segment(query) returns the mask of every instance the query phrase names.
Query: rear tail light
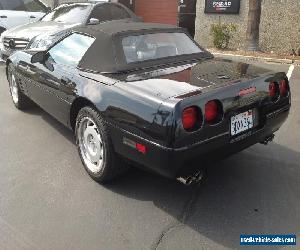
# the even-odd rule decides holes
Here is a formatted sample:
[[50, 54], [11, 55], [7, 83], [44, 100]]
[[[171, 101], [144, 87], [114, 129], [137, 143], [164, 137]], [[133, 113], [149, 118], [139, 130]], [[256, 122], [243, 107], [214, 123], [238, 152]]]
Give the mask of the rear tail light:
[[288, 83], [286, 79], [282, 80], [281, 79], [279, 86], [281, 96], [287, 96], [288, 92]]
[[144, 154], [146, 154], [147, 153], [147, 149], [145, 145], [138, 143], [136, 143], [136, 150], [141, 153]]
[[183, 127], [185, 130], [190, 132], [195, 130], [199, 128], [201, 123], [201, 118], [199, 109], [196, 107], [187, 107], [189, 108], [184, 109], [182, 115], [182, 121]]
[[278, 95], [278, 84], [274, 82], [270, 82], [269, 87], [269, 96], [273, 99], [277, 97]]
[[216, 100], [212, 100], [212, 101], [207, 102], [205, 106], [205, 118], [206, 122], [211, 123], [215, 123], [219, 122], [222, 118], [223, 114], [223, 111], [222, 106], [220, 102]]

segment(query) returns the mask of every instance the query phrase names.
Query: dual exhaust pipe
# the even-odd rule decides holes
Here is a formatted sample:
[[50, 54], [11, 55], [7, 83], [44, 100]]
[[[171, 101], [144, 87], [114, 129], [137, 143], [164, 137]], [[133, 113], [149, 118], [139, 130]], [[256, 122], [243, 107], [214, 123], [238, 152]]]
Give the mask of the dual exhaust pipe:
[[273, 133], [272, 135], [268, 136], [261, 142], [260, 143], [264, 145], [267, 145], [274, 140], [275, 136]]
[[[190, 186], [190, 185], [199, 184], [204, 179], [205, 175], [205, 171], [203, 168], [202, 170], [198, 170], [198, 171], [190, 175], [189, 175], [182, 177], [178, 177], [177, 180], [185, 185]], [[273, 141], [276, 135], [272, 134], [268, 136], [262, 141], [259, 143], [266, 145]]]
[[178, 177], [177, 180], [187, 186], [194, 185], [194, 184], [198, 184], [204, 179], [205, 175], [205, 171], [204, 170], [200, 170], [194, 173], [194, 174], [182, 177]]

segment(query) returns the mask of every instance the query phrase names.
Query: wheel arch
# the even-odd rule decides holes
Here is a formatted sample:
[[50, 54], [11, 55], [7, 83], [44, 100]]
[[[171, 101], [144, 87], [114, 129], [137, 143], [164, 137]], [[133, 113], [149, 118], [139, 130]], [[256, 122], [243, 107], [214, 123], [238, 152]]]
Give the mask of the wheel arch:
[[77, 97], [73, 102], [71, 106], [70, 113], [70, 125], [73, 131], [75, 130], [76, 120], [78, 114], [81, 109], [87, 106], [92, 107], [96, 109], [97, 109], [93, 103], [89, 100], [87, 98], [81, 97]]

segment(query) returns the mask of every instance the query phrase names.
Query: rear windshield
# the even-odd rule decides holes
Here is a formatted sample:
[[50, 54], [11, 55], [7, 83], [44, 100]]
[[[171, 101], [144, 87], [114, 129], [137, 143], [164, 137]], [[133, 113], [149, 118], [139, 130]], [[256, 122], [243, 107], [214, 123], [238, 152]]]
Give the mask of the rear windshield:
[[53, 21], [67, 23], [84, 23], [90, 11], [91, 6], [88, 4], [69, 4], [67, 5], [63, 5], [55, 9], [51, 12], [42, 18], [41, 21]]
[[148, 34], [132, 36], [129, 36], [122, 39], [122, 43], [123, 49], [127, 63], [141, 62], [144, 61], [184, 55], [194, 54], [203, 52], [196, 44], [191, 38], [184, 33], [151, 33], [153, 34]]

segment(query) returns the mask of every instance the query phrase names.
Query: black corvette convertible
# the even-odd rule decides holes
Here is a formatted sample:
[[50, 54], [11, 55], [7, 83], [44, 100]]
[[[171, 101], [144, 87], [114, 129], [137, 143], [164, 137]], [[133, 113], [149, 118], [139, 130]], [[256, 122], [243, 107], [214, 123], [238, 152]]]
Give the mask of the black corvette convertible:
[[75, 132], [79, 153], [84, 166], [92, 178], [100, 182], [109, 181], [125, 170], [125, 164], [120, 164], [120, 159], [126, 159], [145, 169], [153, 171], [167, 177], [176, 178], [186, 183], [197, 179], [203, 162], [209, 158], [215, 159], [235, 153], [257, 143], [266, 143], [272, 140], [275, 133], [288, 117], [291, 104], [289, 83], [285, 73], [277, 73], [246, 64], [214, 58], [211, 54], [201, 47], [182, 29], [168, 25], [114, 21], [89, 27], [79, 27], [60, 35], [47, 51], [38, 51], [30, 48], [13, 54], [7, 62], [7, 75], [13, 102], [17, 108], [24, 109], [34, 102]]

